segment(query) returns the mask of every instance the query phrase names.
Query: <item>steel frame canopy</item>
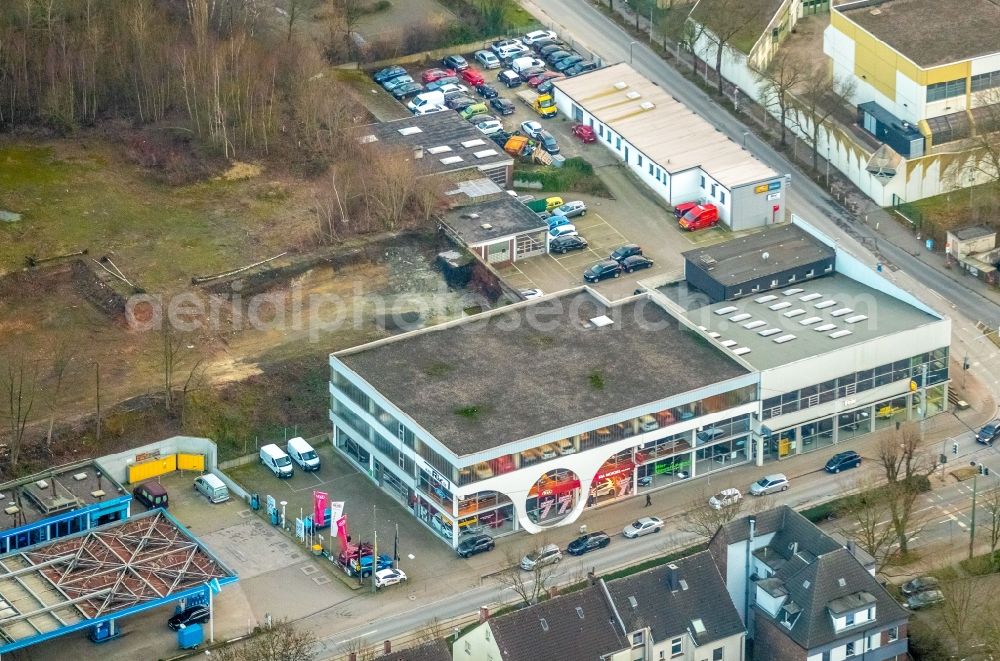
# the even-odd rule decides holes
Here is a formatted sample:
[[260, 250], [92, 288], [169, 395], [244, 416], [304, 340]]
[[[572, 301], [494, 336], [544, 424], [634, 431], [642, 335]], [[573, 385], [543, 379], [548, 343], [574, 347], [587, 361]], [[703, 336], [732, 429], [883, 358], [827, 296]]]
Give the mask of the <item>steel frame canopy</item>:
[[20, 550], [0, 557], [0, 653], [12, 651], [79, 630], [204, 593], [213, 585], [217, 587], [237, 581], [237, 576], [164, 510], [153, 510], [132, 518]]

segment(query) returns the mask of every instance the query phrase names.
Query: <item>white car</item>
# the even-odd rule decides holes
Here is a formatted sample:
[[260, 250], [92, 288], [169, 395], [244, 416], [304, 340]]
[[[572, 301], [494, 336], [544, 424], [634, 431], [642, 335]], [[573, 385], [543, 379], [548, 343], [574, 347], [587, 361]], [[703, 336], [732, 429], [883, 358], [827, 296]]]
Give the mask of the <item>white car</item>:
[[[536, 289], [531, 289], [521, 290], [520, 293], [524, 298], [526, 300], [531, 300], [539, 298], [543, 296], [544, 292], [540, 289], [534, 288]], [[548, 457], [542, 457], [545, 458], [550, 458]]]
[[623, 535], [627, 538], [637, 538], [651, 533], [658, 532], [663, 528], [663, 521], [656, 517], [642, 517], [624, 528]]
[[485, 135], [491, 135], [503, 131], [503, 124], [498, 120], [494, 119], [490, 119], [476, 124], [476, 128]]
[[538, 139], [543, 129], [542, 125], [536, 121], [526, 121], [521, 123], [520, 128], [523, 133], [528, 137], [534, 139]]
[[513, 70], [520, 75], [522, 71], [533, 68], [541, 67], [545, 67], [545, 62], [536, 58], [525, 57], [516, 59], [511, 65], [512, 70]]
[[519, 42], [518, 43], [500, 47], [494, 51], [501, 60], [515, 58], [530, 53], [530, 49]]
[[436, 90], [441, 92], [446, 95], [451, 94], [449, 93], [457, 92], [465, 94], [469, 93], [469, 89], [465, 85], [449, 83], [442, 86]]
[[574, 236], [578, 235], [578, 232], [573, 224], [565, 224], [553, 228], [548, 231], [548, 236], [552, 239], [562, 236], [570, 235]]
[[390, 568], [380, 570], [375, 573], [375, 582], [376, 588], [380, 588], [402, 582], [407, 580], [406, 574], [402, 570]]
[[521, 40], [523, 43], [530, 46], [539, 41], [546, 40], [553, 40], [557, 39], [557, 35], [554, 31], [546, 30], [539, 30], [526, 33]]
[[492, 44], [491, 49], [494, 53], [498, 55], [502, 49], [517, 46], [524, 46], [520, 39], [513, 38], [499, 41]]
[[486, 69], [497, 69], [501, 67], [501, 63], [498, 57], [493, 52], [486, 50], [480, 50], [475, 53], [474, 59], [482, 65]]
[[437, 105], [424, 105], [414, 110], [413, 113], [414, 116], [421, 116], [445, 111], [447, 108], [443, 106]]
[[709, 506], [717, 510], [737, 504], [742, 498], [742, 494], [738, 488], [727, 488], [714, 495], [709, 498]]

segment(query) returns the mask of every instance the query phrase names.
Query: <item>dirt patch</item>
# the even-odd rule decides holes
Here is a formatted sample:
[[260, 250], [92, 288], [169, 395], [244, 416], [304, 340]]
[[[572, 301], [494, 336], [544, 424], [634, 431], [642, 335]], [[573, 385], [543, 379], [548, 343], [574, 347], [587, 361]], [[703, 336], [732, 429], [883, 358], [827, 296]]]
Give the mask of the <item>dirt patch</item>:
[[234, 162], [228, 170], [222, 174], [220, 178], [227, 181], [238, 181], [253, 178], [258, 176], [264, 171], [261, 166], [253, 164], [238, 162]]

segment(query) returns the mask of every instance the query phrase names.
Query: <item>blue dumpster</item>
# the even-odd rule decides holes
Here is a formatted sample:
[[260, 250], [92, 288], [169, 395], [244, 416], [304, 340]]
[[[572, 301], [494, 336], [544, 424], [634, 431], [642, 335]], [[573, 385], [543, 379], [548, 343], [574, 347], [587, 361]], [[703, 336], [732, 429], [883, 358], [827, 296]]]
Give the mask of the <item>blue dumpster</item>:
[[250, 505], [252, 510], [255, 511], [259, 510], [260, 507], [259, 496], [257, 493], [251, 495]]
[[193, 623], [182, 627], [177, 632], [177, 638], [179, 649], [193, 649], [203, 643], [204, 639], [204, 635], [202, 625], [197, 623]]
[[271, 515], [271, 523], [276, 526], [279, 524], [279, 520], [280, 518], [279, 514], [277, 510], [272, 510]]

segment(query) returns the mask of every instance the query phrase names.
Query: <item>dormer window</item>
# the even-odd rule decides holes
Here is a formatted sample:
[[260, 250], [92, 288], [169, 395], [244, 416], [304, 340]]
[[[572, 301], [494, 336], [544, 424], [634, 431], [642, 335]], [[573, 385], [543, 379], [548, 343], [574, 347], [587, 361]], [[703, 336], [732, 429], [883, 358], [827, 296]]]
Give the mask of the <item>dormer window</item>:
[[845, 626], [853, 626], [855, 623], [855, 613], [848, 613], [845, 617]]
[[633, 647], [643, 646], [644, 642], [644, 631], [638, 631], [631, 634], [631, 643]]

